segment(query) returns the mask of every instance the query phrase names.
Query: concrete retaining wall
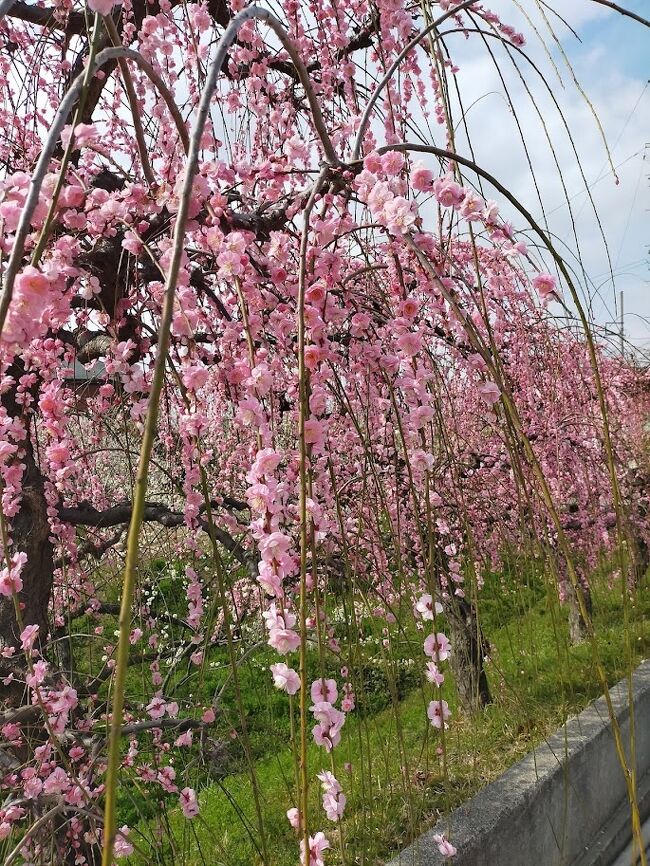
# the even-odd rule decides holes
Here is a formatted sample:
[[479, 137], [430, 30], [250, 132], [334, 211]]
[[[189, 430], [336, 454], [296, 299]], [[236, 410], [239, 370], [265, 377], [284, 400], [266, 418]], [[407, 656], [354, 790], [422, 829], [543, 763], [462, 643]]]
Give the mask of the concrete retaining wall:
[[[432, 837], [437, 833], [445, 833], [458, 850], [452, 866], [611, 866], [625, 850], [631, 838], [630, 814], [624, 778], [616, 753], [605, 700], [601, 697], [503, 775], [404, 850], [389, 866], [440, 866], [447, 861], [442, 858]], [[650, 815], [650, 663], [650, 659], [639, 666], [633, 675], [633, 699], [635, 710], [637, 783], [642, 822]], [[628, 683], [624, 680], [609, 690], [627, 748], [629, 736]]]

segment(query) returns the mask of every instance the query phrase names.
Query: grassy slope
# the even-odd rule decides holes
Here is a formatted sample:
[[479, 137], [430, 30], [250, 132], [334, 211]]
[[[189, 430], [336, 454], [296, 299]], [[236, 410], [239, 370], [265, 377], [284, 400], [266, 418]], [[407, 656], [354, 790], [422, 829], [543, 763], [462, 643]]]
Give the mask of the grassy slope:
[[[589, 645], [568, 648], [562, 618], [542, 597], [499, 628], [488, 627], [498, 619], [488, 608], [485, 617], [493, 649], [488, 673], [496, 702], [474, 720], [461, 715], [454, 704], [453, 687], [444, 690], [453, 712], [452, 723], [445, 736], [446, 774], [436, 750], [441, 740], [427, 724], [425, 709], [431, 694], [414, 688], [398, 705], [361, 719], [352, 714], [345, 725], [343, 742], [333, 753], [334, 765], [324, 751], [310, 744], [309, 765], [312, 772], [333, 768], [349, 798], [342, 830], [347, 852], [344, 863], [379, 864], [422, 830], [484, 786], [561, 724], [566, 715], [582, 708], [599, 693]], [[201, 817], [186, 822], [174, 806], [140, 829], [149, 840], [156, 826], [172, 830], [172, 840], [153, 852], [148, 841], [132, 834], [133, 841], [147, 850], [146, 857], [130, 857], [132, 862], [176, 865], [247, 866], [261, 862], [251, 787], [247, 774], [238, 772], [200, 791]], [[285, 810], [294, 804], [291, 791], [294, 770], [290, 745], [276, 736], [255, 764], [271, 862], [280, 866], [297, 863], [296, 838], [285, 817]], [[625, 638], [620, 590], [609, 591], [603, 584], [595, 595], [595, 618], [599, 647], [611, 684], [648, 653], [650, 636], [642, 623], [650, 612], [650, 591], [644, 590], [630, 610], [630, 640]], [[333, 845], [327, 864], [339, 862], [339, 837], [319, 807], [320, 791], [316, 784], [311, 791], [315, 829], [325, 830]], [[251, 831], [246, 830], [240, 815], [245, 815]]]

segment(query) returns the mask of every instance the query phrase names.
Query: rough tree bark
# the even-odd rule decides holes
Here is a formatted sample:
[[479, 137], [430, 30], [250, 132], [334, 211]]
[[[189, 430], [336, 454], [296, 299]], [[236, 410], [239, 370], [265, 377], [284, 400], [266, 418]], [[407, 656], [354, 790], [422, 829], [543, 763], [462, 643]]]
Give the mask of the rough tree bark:
[[484, 664], [484, 658], [488, 654], [489, 646], [482, 629], [474, 605], [466, 599], [453, 596], [445, 607], [452, 645], [452, 653], [450, 657], [450, 663], [456, 682], [459, 699], [465, 712], [475, 714], [492, 702], [491, 694]]
[[[45, 642], [49, 633], [48, 608], [52, 591], [54, 567], [54, 550], [50, 536], [51, 532], [47, 514], [47, 503], [45, 497], [44, 480], [36, 461], [28, 430], [27, 437], [22, 446], [23, 453], [19, 459], [24, 465], [23, 492], [19, 511], [11, 521], [10, 552], [25, 552], [28, 558], [22, 572], [23, 588], [19, 595], [24, 623], [39, 625], [39, 642]], [[1, 597], [0, 602], [0, 644], [20, 647], [20, 629], [17, 621], [12, 598]], [[16, 403], [15, 392], [12, 388], [2, 399], [2, 405], [13, 418], [21, 415], [21, 407]], [[22, 373], [18, 362], [9, 372], [17, 380]]]
[[593, 606], [591, 593], [589, 587], [582, 582], [575, 591], [570, 585], [567, 598], [569, 609], [569, 638], [571, 645], [576, 645], [585, 641], [588, 636], [588, 629], [587, 624], [582, 614], [581, 607], [578, 598], [578, 593], [580, 593], [588, 617], [591, 618]]

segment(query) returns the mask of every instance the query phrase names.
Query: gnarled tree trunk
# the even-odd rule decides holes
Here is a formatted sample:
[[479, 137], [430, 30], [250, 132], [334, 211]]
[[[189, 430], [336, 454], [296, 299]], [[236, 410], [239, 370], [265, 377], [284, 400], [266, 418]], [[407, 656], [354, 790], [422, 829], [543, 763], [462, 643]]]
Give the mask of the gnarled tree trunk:
[[483, 660], [488, 653], [489, 646], [481, 627], [474, 605], [466, 599], [453, 596], [446, 605], [445, 611], [449, 624], [452, 653], [450, 657], [450, 663], [456, 682], [460, 702], [466, 713], [474, 714], [492, 702], [490, 690]]

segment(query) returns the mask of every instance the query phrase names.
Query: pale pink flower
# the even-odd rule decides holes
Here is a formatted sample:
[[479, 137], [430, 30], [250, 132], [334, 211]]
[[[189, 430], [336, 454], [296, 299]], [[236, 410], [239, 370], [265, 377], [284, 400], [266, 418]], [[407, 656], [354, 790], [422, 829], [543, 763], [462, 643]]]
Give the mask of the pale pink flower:
[[406, 233], [410, 227], [414, 224], [417, 216], [414, 203], [407, 201], [404, 197], [398, 196], [386, 202], [383, 209], [383, 214], [386, 226], [392, 233], [399, 237]]
[[311, 686], [311, 698], [314, 704], [321, 702], [327, 702], [334, 704], [338, 697], [337, 685], [334, 679], [316, 679]]
[[27, 556], [24, 552], [20, 552], [13, 555], [10, 568], [3, 568], [0, 572], [0, 595], [12, 597], [14, 592], [17, 593], [21, 591], [23, 587], [23, 582], [20, 576], [23, 568], [27, 561]]
[[498, 386], [493, 381], [482, 381], [477, 387], [478, 392], [482, 400], [489, 405], [492, 406], [498, 402], [501, 396], [501, 392]]
[[557, 286], [555, 278], [550, 273], [539, 273], [533, 280], [533, 286], [538, 292], [541, 298], [546, 301], [552, 297], [557, 295]]
[[410, 358], [415, 356], [422, 348], [422, 336], [417, 332], [413, 332], [409, 331], [402, 334], [397, 340], [397, 344], [399, 348], [405, 356]]
[[426, 592], [419, 599], [416, 604], [416, 610], [425, 621], [434, 619], [434, 608], [436, 616], [443, 613], [443, 606], [437, 601], [434, 602], [432, 596]]
[[193, 739], [193, 734], [192, 730], [187, 730], [178, 736], [174, 743], [175, 747], [187, 747], [192, 745]]
[[346, 718], [345, 714], [335, 708], [328, 702], [318, 702], [310, 708], [318, 723], [313, 730], [313, 734], [316, 744], [324, 747], [328, 753], [340, 742], [341, 735], [340, 733]]
[[441, 834], [434, 834], [433, 839], [437, 846], [440, 853], [443, 857], [454, 857], [458, 850]]
[[184, 816], [189, 819], [193, 818], [199, 814], [199, 806], [195, 791], [192, 788], [186, 787], [180, 791], [179, 800]]
[[163, 698], [159, 696], [155, 696], [147, 706], [146, 708], [149, 714], [152, 719], [160, 719], [165, 715], [166, 709], [166, 704]]
[[21, 648], [25, 651], [31, 651], [39, 631], [39, 625], [28, 625], [21, 633], [20, 637], [21, 641]]
[[295, 695], [300, 688], [301, 683], [300, 678], [297, 672], [281, 662], [270, 666], [274, 681], [275, 687], [285, 691], [290, 695]]
[[130, 830], [127, 825], [123, 825], [117, 832], [114, 844], [114, 857], [119, 858], [129, 856], [133, 853], [134, 849], [133, 845], [127, 839]]
[[433, 186], [434, 194], [439, 203], [444, 207], [459, 207], [465, 196], [465, 192], [464, 188], [454, 181], [449, 175], [444, 178], [440, 178], [434, 181]]
[[375, 175], [381, 173], [383, 166], [381, 156], [375, 152], [373, 152], [364, 157], [364, 165], [365, 169]]
[[440, 687], [444, 681], [444, 676], [438, 668], [435, 662], [427, 662], [425, 675], [427, 680], [438, 687]]
[[430, 191], [433, 186], [433, 174], [431, 170], [425, 168], [422, 162], [416, 164], [411, 174], [411, 184], [415, 190], [422, 191]]
[[319, 831], [313, 837], [309, 836], [309, 857], [308, 862], [305, 853], [304, 840], [301, 841], [301, 862], [302, 866], [324, 866], [323, 852], [331, 846], [323, 833]]
[[343, 814], [346, 803], [346, 798], [338, 781], [330, 771], [324, 770], [318, 774], [318, 778], [321, 782], [324, 793], [323, 796], [323, 806], [329, 820], [336, 822], [340, 820]]
[[433, 727], [441, 729], [444, 725], [446, 729], [446, 720], [452, 715], [445, 700], [434, 700], [429, 703], [427, 711], [427, 715], [430, 720]]
[[384, 154], [381, 158], [381, 166], [384, 172], [388, 176], [394, 176], [399, 174], [403, 168], [405, 163], [405, 157], [400, 151], [392, 150]]
[[426, 655], [433, 658], [438, 662], [447, 660], [451, 651], [451, 644], [443, 632], [429, 635], [424, 642], [424, 651]]

